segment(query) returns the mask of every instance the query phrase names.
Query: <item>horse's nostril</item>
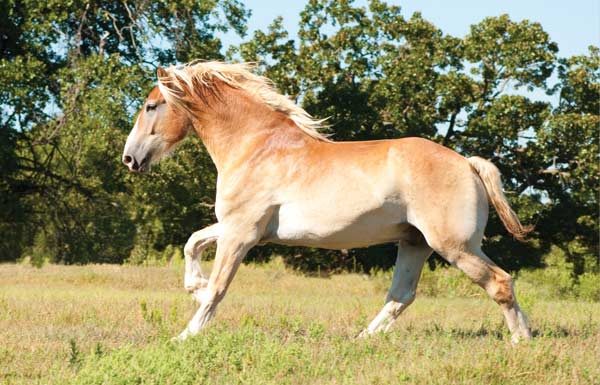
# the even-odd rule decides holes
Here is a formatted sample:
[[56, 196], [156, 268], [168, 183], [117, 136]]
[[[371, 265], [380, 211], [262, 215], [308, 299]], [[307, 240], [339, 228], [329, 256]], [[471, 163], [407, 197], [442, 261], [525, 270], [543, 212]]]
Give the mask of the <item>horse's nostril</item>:
[[134, 171], [138, 171], [138, 170], [140, 167], [140, 165], [134, 157], [129, 155], [124, 155], [123, 158], [123, 162], [130, 170]]

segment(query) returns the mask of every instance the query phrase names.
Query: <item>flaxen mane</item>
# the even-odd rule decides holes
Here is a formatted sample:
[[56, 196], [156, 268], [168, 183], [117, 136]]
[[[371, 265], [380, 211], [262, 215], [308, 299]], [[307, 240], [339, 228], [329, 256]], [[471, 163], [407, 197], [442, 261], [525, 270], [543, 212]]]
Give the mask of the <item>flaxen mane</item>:
[[324, 141], [331, 141], [317, 130], [324, 127], [324, 120], [315, 119], [303, 109], [297, 105], [287, 97], [277, 92], [269, 79], [251, 72], [252, 66], [247, 63], [226, 63], [215, 61], [207, 62], [192, 62], [182, 66], [172, 66], [166, 69], [168, 76], [159, 78], [158, 84], [161, 92], [167, 101], [175, 105], [182, 105], [183, 89], [192, 89], [198, 86], [209, 86], [212, 79], [217, 79], [232, 87], [244, 90], [266, 104], [274, 110], [281, 112], [288, 116], [300, 129], [313, 138]]

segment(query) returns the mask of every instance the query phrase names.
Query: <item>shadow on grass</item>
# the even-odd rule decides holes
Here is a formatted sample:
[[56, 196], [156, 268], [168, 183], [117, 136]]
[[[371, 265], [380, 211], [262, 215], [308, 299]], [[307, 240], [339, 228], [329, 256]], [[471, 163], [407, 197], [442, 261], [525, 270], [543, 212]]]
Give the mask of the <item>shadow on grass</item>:
[[[458, 328], [443, 329], [436, 325], [425, 329], [424, 334], [428, 336], [443, 336], [445, 335], [457, 338], [470, 339], [486, 337], [492, 337], [499, 340], [509, 337], [509, 332], [503, 328], [484, 327], [483, 326], [476, 329]], [[580, 329], [571, 328], [560, 325], [553, 325], [550, 327], [546, 326], [532, 329], [532, 334], [533, 338], [570, 338], [574, 337], [587, 338], [593, 335], [593, 331], [585, 326]]]
[[532, 336], [535, 338], [565, 338], [577, 335], [581, 333], [574, 331], [562, 326], [555, 326], [551, 328], [546, 327], [542, 328], [537, 328], [532, 330]]
[[463, 328], [444, 328], [435, 322], [434, 324], [424, 329], [423, 333], [427, 336], [446, 336], [454, 338], [472, 339], [486, 337], [492, 337], [501, 341], [506, 335], [504, 329], [501, 327], [497, 327], [481, 326], [475, 329]]
[[[507, 338], [510, 334], [507, 328], [504, 324], [492, 325], [482, 325], [476, 328], [461, 328], [451, 327], [453, 328], [444, 327], [437, 323], [432, 323], [421, 331], [427, 336], [445, 336], [459, 338], [469, 339], [485, 337], [492, 337], [499, 340]], [[600, 325], [590, 317], [587, 321], [580, 325], [564, 325], [553, 323], [544, 323], [532, 329], [532, 336], [535, 338], [570, 338], [574, 337], [583, 338], [589, 338], [597, 334]], [[412, 332], [411, 327], [406, 330]]]
[[548, 338], [565, 338], [574, 337], [585, 338], [589, 338], [596, 334], [598, 330], [598, 326], [595, 324], [584, 324], [579, 328], [571, 327], [567, 327], [560, 325], [554, 325], [550, 327], [543, 327], [532, 330], [533, 337]]
[[490, 329], [483, 327], [474, 330], [470, 330], [458, 329], [454, 328], [450, 330], [450, 334], [454, 337], [462, 338], [466, 339], [470, 338], [491, 337], [495, 338], [498, 340], [502, 340], [505, 336], [502, 330], [494, 329]]

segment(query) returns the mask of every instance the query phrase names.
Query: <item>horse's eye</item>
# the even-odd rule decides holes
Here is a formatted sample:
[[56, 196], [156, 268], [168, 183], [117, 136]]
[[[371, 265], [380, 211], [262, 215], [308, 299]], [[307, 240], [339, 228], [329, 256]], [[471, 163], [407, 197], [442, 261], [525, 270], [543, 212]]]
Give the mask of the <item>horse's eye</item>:
[[146, 110], [147, 112], [150, 111], [155, 110], [157, 106], [155, 103], [148, 103], [146, 106]]

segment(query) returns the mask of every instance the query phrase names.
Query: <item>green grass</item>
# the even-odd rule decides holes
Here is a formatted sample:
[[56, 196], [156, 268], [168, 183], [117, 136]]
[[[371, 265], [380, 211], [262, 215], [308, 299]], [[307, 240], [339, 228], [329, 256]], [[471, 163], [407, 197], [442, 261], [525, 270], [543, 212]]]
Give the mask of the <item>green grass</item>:
[[536, 338], [528, 343], [512, 346], [499, 308], [455, 269], [425, 271], [418, 299], [400, 318], [390, 333], [363, 340], [354, 339], [356, 335], [380, 309], [389, 281], [389, 272], [369, 276], [346, 274], [325, 278], [306, 277], [286, 270], [278, 261], [264, 266], [242, 266], [210, 327], [191, 340], [178, 344], [168, 341], [183, 328], [195, 310], [195, 305], [182, 288], [182, 267], [145, 267], [98, 265], [80, 267], [48, 266], [38, 269], [21, 265], [0, 265], [0, 384], [390, 384], [600, 384], [600, 303], [573, 299], [561, 300], [548, 297], [547, 283], [517, 280], [517, 294], [529, 315]]

